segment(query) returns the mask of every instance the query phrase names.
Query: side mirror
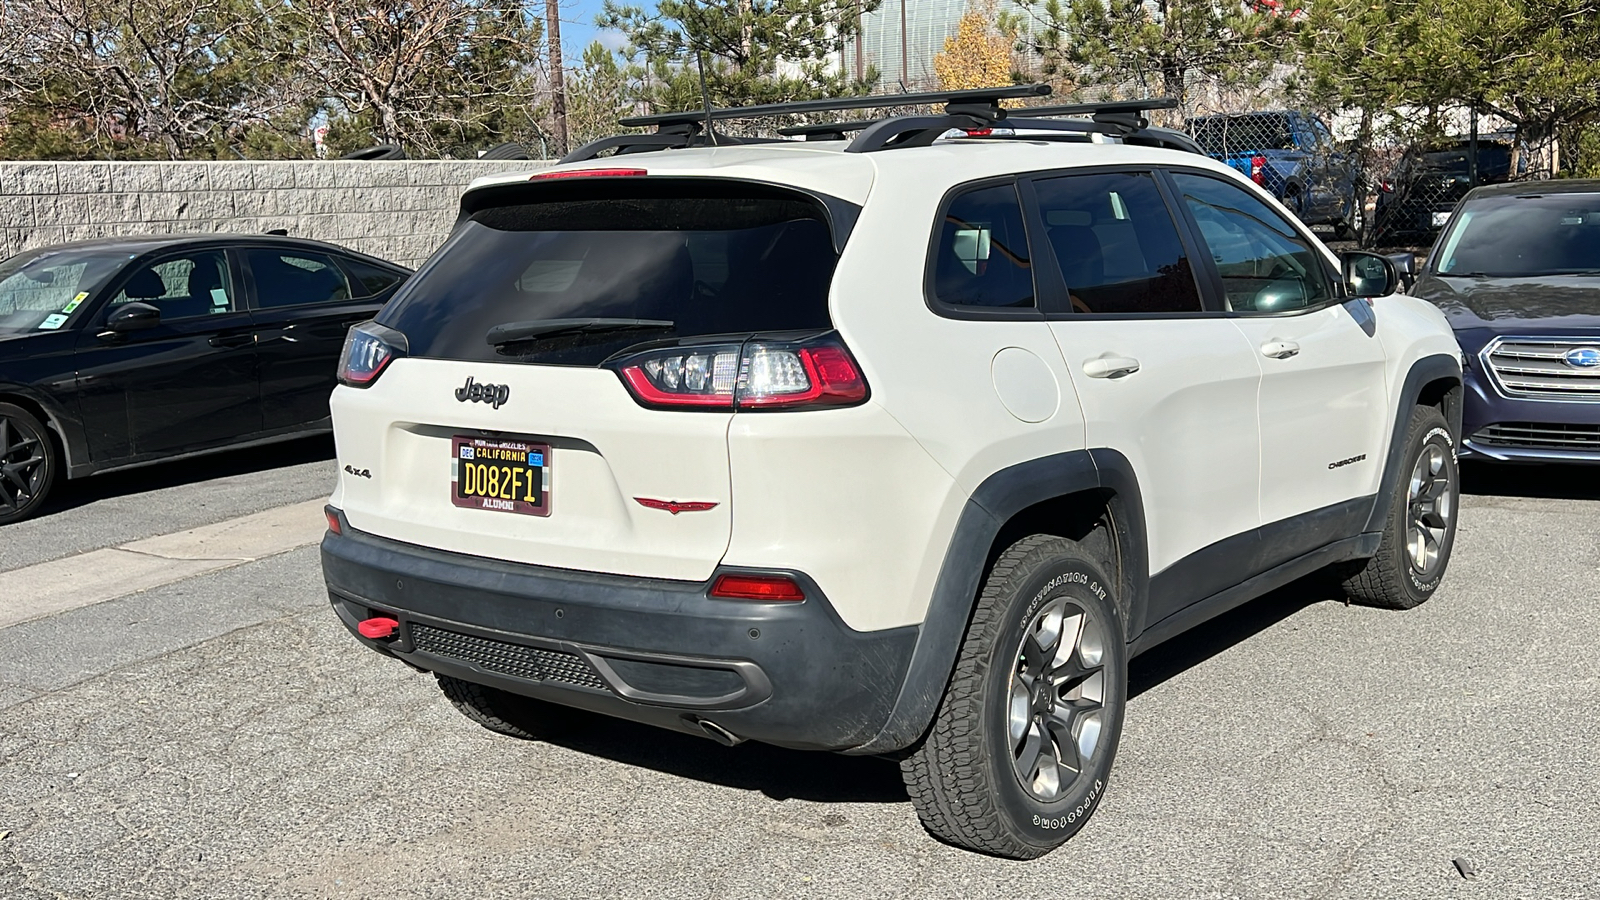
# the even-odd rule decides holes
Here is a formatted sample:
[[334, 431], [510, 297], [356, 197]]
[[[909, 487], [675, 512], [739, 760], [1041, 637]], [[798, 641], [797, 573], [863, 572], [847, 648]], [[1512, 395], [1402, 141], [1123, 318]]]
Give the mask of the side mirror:
[[1400, 277], [1403, 289], [1408, 291], [1415, 283], [1417, 279], [1415, 254], [1408, 252], [1401, 252], [1387, 255], [1387, 259], [1394, 265]]
[[1359, 298], [1380, 297], [1395, 293], [1401, 284], [1401, 277], [1395, 263], [1387, 257], [1364, 251], [1347, 251], [1341, 254], [1342, 270], [1348, 296]]
[[121, 334], [150, 329], [160, 324], [161, 316], [160, 310], [151, 304], [140, 302], [131, 302], [117, 308], [107, 319], [106, 328], [110, 333]]

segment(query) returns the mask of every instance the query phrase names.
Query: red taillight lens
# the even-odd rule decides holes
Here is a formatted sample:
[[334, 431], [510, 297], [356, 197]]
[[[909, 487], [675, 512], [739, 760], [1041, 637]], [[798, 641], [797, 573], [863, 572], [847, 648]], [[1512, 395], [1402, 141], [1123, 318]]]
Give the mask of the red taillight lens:
[[406, 354], [408, 348], [404, 334], [373, 322], [365, 322], [351, 328], [347, 335], [341, 356], [337, 377], [342, 384], [362, 388], [370, 386], [393, 360]]
[[764, 601], [801, 601], [805, 599], [803, 591], [794, 580], [786, 576], [768, 576], [733, 574], [725, 574], [718, 577], [710, 592], [710, 596], [718, 598]]
[[1264, 185], [1265, 181], [1265, 174], [1266, 158], [1262, 156], [1256, 156], [1251, 158], [1251, 168], [1250, 177], [1252, 181], [1259, 185]]
[[786, 342], [755, 339], [740, 344], [676, 347], [654, 350], [622, 360], [616, 368], [638, 401], [650, 407], [715, 409], [782, 409], [856, 404], [866, 399], [868, 392], [865, 380], [847, 349], [834, 336], [810, 341]]
[[338, 535], [342, 535], [342, 527], [340, 522], [338, 513], [331, 508], [326, 508], [325, 513], [328, 529], [333, 534]]
[[529, 180], [548, 180], [587, 177], [619, 177], [644, 176], [648, 174], [646, 169], [620, 168], [595, 168], [589, 169], [556, 171], [537, 174], [530, 176]]
[[1394, 190], [1394, 185], [1391, 181], [1383, 180], [1378, 183], [1378, 187], [1381, 192], [1388, 193], [1392, 193]]

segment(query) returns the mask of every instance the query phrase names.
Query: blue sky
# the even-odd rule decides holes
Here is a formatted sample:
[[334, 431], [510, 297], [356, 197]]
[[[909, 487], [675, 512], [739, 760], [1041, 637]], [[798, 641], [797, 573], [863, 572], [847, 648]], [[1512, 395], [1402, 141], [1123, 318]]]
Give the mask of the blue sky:
[[[569, 66], [577, 62], [584, 48], [598, 38], [615, 50], [626, 43], [619, 32], [602, 32], [594, 26], [595, 17], [603, 8], [603, 0], [560, 0], [563, 56]], [[647, 0], [626, 0], [631, 3], [648, 8], [654, 5]], [[542, 5], [535, 10], [542, 12]]]

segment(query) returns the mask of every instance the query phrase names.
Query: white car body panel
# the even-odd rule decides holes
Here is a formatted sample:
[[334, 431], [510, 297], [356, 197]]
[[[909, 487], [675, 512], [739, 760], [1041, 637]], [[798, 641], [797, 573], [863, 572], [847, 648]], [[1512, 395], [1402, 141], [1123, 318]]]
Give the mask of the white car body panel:
[[[399, 359], [369, 388], [338, 387], [331, 400], [339, 462], [371, 473], [369, 479], [342, 472], [334, 501], [358, 530], [409, 543], [512, 562], [658, 578], [697, 580], [707, 579], [727, 548], [731, 519], [726, 434], [731, 414], [664, 412], [639, 407], [613, 371], [595, 368], [502, 365], [427, 359]], [[452, 435], [521, 434], [551, 446], [550, 516], [546, 517], [457, 507], [450, 500]], [[501, 407], [457, 400], [453, 392], [471, 376], [478, 382], [509, 385], [509, 400]], [[711, 510], [676, 514], [640, 506], [635, 496], [666, 500], [717, 502]]]

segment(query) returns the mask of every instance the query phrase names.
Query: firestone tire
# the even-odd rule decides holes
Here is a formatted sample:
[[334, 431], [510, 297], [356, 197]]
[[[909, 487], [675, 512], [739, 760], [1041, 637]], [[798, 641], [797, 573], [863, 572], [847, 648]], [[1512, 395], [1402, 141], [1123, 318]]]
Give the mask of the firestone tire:
[[1401, 468], [1377, 553], [1363, 564], [1354, 564], [1342, 583], [1345, 591], [1353, 599], [1364, 604], [1388, 609], [1411, 609], [1427, 601], [1438, 588], [1448, 564], [1456, 529], [1460, 482], [1455, 443], [1443, 413], [1433, 406], [1415, 407], [1407, 428]]
[[0, 525], [21, 521], [37, 513], [58, 480], [60, 458], [47, 428], [33, 415], [21, 407], [8, 403], [0, 403]]
[[441, 674], [434, 673], [440, 688], [452, 705], [467, 718], [487, 729], [501, 734], [525, 740], [537, 740], [565, 730], [571, 725], [572, 711], [564, 707]]
[[1036, 858], [1059, 846], [1082, 828], [1103, 798], [1123, 724], [1127, 692], [1127, 663], [1124, 627], [1100, 564], [1073, 541], [1037, 534], [1017, 542], [1001, 554], [985, 582], [947, 690], [928, 734], [901, 764], [907, 790], [926, 829], [937, 838], [962, 848], [1014, 859]]

